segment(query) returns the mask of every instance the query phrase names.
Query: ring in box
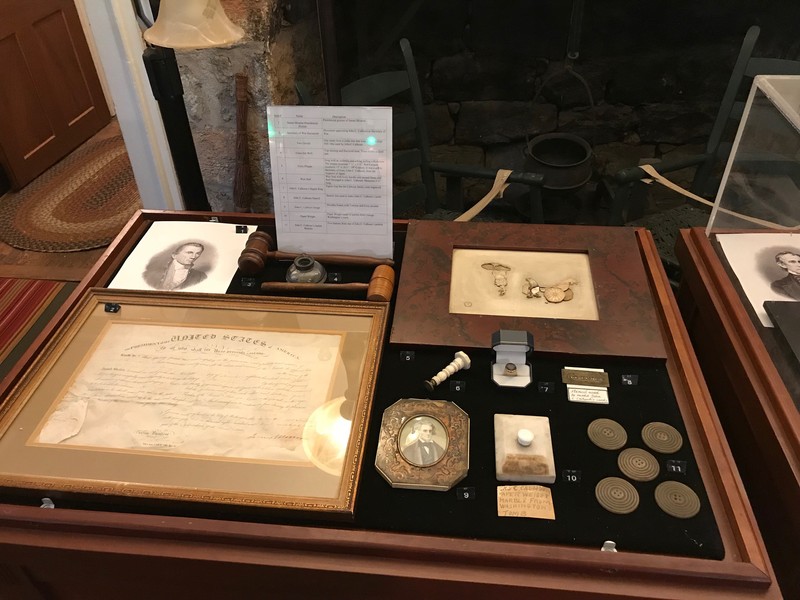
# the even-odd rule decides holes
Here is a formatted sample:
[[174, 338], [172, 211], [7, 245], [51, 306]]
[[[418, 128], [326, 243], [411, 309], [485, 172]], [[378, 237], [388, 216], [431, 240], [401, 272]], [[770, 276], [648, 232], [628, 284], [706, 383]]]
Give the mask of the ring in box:
[[495, 360], [492, 364], [492, 380], [500, 386], [507, 387], [525, 387], [532, 382], [532, 368], [527, 362], [527, 353], [533, 349], [533, 337], [530, 332], [509, 330], [500, 330], [492, 334], [492, 346], [496, 354]]

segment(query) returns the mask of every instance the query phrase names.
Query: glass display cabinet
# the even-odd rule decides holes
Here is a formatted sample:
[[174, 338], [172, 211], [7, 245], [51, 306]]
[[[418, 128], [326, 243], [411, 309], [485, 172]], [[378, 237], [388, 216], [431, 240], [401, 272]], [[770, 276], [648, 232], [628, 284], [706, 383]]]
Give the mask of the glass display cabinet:
[[715, 405], [755, 511], [784, 594], [788, 597], [800, 596], [800, 572], [797, 568], [797, 541], [800, 533], [800, 402], [800, 285], [794, 265], [800, 261], [800, 76], [757, 76], [751, 89], [707, 228], [682, 229], [675, 248], [683, 274], [677, 299]]
[[[764, 296], [771, 293], [767, 279], [758, 270], [776, 272], [774, 249], [764, 254], [752, 253], [753, 261], [762, 263], [743, 284], [734, 271], [718, 240], [728, 234], [706, 236], [703, 228], [681, 229], [676, 248], [683, 274], [678, 293], [678, 303], [724, 431], [729, 442], [784, 592], [787, 597], [795, 597], [800, 591], [800, 573], [797, 569], [797, 540], [800, 535], [800, 517], [796, 508], [800, 502], [800, 414], [797, 403], [800, 398], [800, 364], [780, 329], [765, 326], [744, 289], [752, 278], [761, 286]], [[794, 300], [779, 301], [778, 306], [795, 310], [800, 304]], [[763, 234], [753, 233], [747, 235], [771, 237], [771, 230], [763, 230]], [[796, 311], [790, 319], [797, 325]]]
[[800, 223], [800, 76], [759, 75], [755, 77], [731, 151], [707, 228], [708, 233], [723, 229], [794, 227]]
[[[650, 234], [645, 229], [489, 223], [394, 222], [395, 258], [399, 284], [391, 303], [375, 309], [362, 297], [318, 300], [260, 295], [261, 284], [283, 278], [288, 264], [271, 264], [256, 275], [234, 274], [226, 294], [130, 292], [108, 288], [155, 222], [209, 221], [208, 213], [141, 212], [134, 217], [4, 382], [0, 440], [8, 457], [0, 465], [0, 596], [78, 598], [209, 597], [210, 590], [232, 597], [329, 598], [485, 597], [598, 599], [649, 598], [773, 599], [782, 597], [771, 563]], [[200, 360], [223, 349], [226, 335], [244, 348], [258, 341], [258, 353], [224, 354], [224, 363], [243, 373], [238, 357], [266, 355], [267, 346], [292, 342], [304, 366], [342, 354], [316, 394], [304, 394], [290, 414], [270, 414], [294, 426], [305, 399], [318, 397], [336, 418], [346, 416], [351, 430], [342, 455], [296, 447], [294, 467], [281, 478], [285, 436], [273, 436], [267, 458], [197, 451], [164, 443], [164, 429], [142, 426], [133, 431], [150, 445], [132, 452], [104, 441], [72, 445], [84, 431], [47, 399], [70, 386], [91, 388], [91, 374], [116, 355], [117, 368], [158, 390], [140, 364], [154, 347], [166, 361]], [[542, 476], [521, 486], [497, 476], [497, 421], [528, 426], [533, 442], [516, 425], [502, 442], [504, 475], [534, 463]], [[531, 367], [527, 386], [499, 385], [513, 378], [509, 357], [494, 332], [519, 331], [524, 344], [520, 366]], [[324, 502], [295, 487], [313, 475], [319, 480], [337, 457], [337, 486]], [[271, 216], [214, 213], [217, 223], [253, 225], [275, 236]], [[235, 400], [239, 409], [259, 404], [277, 383], [260, 371], [251, 375], [262, 385]], [[411, 458], [411, 445], [429, 435], [439, 446], [437, 456]], [[118, 351], [103, 340], [120, 325], [131, 346]], [[230, 415], [230, 395], [197, 398], [204, 410], [216, 401]], [[212, 384], [238, 389], [250, 379], [217, 375]], [[258, 330], [284, 328], [284, 314], [294, 323], [282, 342]], [[372, 271], [342, 270], [342, 281], [368, 280]], [[538, 461], [520, 440], [532, 448], [546, 440], [548, 460]], [[209, 349], [186, 357], [169, 344], [184, 344]], [[325, 403], [329, 394], [352, 400], [347, 416], [341, 403]], [[197, 421], [197, 411], [187, 409], [173, 425]], [[153, 347], [145, 337], [150, 326], [165, 340]], [[525, 314], [503, 307], [505, 297], [525, 306]], [[234, 423], [211, 415], [209, 423], [254, 425], [243, 417]], [[211, 427], [206, 441], [219, 442], [221, 427]], [[118, 394], [109, 378], [103, 390]], [[64, 437], [47, 434], [52, 424]], [[138, 363], [125, 362], [134, 349]], [[219, 255], [219, 263], [239, 258]]]

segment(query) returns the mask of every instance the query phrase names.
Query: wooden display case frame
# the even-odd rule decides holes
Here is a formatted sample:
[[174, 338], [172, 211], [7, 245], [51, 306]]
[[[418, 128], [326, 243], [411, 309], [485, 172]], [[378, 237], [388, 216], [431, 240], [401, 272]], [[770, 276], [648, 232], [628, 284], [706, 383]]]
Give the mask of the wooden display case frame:
[[[784, 356], [774, 356], [763, 339], [747, 305], [703, 227], [681, 230], [676, 249], [683, 274], [678, 296], [679, 306], [709, 386], [719, 417], [735, 458], [784, 593], [788, 597], [800, 596], [800, 570], [798, 566], [798, 542], [800, 531], [800, 414], [774, 360]], [[795, 371], [795, 386], [800, 379], [800, 371]], [[769, 341], [771, 332], [765, 332]]]
[[[781, 597], [759, 532], [667, 280], [650, 233], [638, 228], [635, 233], [656, 311], [666, 356], [667, 370], [726, 550], [723, 561], [625, 552], [611, 553], [589, 548], [431, 536], [268, 522], [268, 516], [242, 521], [191, 514], [177, 516], [135, 513], [120, 498], [114, 510], [95, 510], [71, 504], [69, 498], [55, 498], [56, 510], [15, 504], [5, 494], [0, 509], [0, 565], [10, 574], [8, 589], [31, 590], [30, 597], [45, 587], [64, 598], [210, 597], [211, 590], [222, 588], [231, 598], [268, 591], [273, 597], [302, 598], [364, 597], [405, 598], [415, 594], [470, 598], [529, 598], [538, 591], [548, 598], [753, 598]], [[136, 214], [34, 344], [42, 344], [87, 288], [106, 284], [152, 220], [214, 219], [270, 226], [270, 216], [149, 211]], [[37, 351], [33, 347], [3, 383], [2, 397]], [[403, 249], [405, 222], [395, 223], [398, 259]]]

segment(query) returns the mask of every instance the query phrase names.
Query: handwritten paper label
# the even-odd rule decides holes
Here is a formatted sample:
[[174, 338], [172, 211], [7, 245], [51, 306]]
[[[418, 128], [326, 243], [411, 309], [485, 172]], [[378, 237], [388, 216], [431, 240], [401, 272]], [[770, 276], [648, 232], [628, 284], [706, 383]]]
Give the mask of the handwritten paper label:
[[544, 486], [532, 485], [519, 485], [515, 486], [498, 486], [497, 491], [498, 517], [507, 517], [536, 518], [540, 519], [555, 520], [555, 513], [550, 489]]
[[568, 386], [568, 400], [574, 402], [601, 404], [609, 404], [609, 398], [606, 389], [587, 386]]

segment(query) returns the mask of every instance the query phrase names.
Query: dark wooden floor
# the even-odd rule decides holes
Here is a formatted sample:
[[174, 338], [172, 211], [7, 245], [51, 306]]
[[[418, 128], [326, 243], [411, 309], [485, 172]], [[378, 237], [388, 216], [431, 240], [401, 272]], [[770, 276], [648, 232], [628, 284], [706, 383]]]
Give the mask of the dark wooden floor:
[[[47, 279], [70, 281], [80, 281], [103, 253], [104, 248], [76, 252], [58, 253], [50, 253], [21, 250], [12, 247], [0, 241], [0, 277]], [[93, 139], [102, 138], [118, 135], [120, 131], [117, 121], [113, 119], [111, 123], [95, 135]]]
[[103, 253], [104, 248], [78, 252], [62, 253], [49, 253], [19, 250], [0, 242], [0, 277], [43, 279], [70, 281], [80, 281]]

